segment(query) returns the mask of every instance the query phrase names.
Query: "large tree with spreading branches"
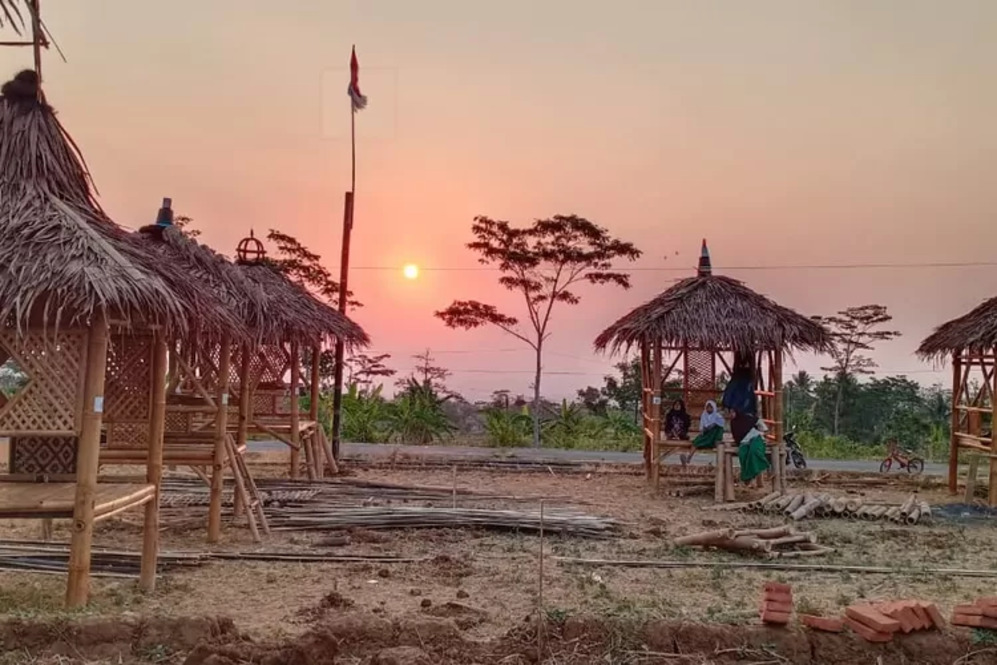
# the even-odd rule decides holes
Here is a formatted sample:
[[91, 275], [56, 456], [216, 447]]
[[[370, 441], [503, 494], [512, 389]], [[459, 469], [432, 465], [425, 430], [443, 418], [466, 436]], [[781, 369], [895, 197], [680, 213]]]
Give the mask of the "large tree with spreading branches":
[[900, 336], [900, 332], [880, 328], [892, 320], [885, 306], [874, 304], [848, 308], [830, 316], [818, 316], [812, 317], [827, 327], [831, 332], [833, 343], [830, 353], [833, 363], [821, 369], [833, 373], [836, 384], [836, 391], [833, 415], [833, 434], [838, 436], [840, 429], [841, 411], [845, 389], [849, 382], [855, 380], [858, 376], [872, 374], [878, 365], [866, 352], [872, 351], [874, 343], [888, 341]]
[[612, 269], [614, 259], [636, 260], [642, 253], [632, 244], [612, 237], [607, 230], [588, 220], [574, 215], [556, 215], [551, 218], [538, 220], [526, 227], [514, 227], [510, 223], [481, 216], [475, 218], [471, 229], [475, 240], [466, 246], [478, 255], [480, 263], [496, 267], [500, 273], [499, 282], [505, 289], [522, 294], [528, 322], [521, 325], [519, 318], [501, 312], [496, 306], [473, 300], [456, 301], [436, 314], [449, 328], [471, 329], [492, 325], [527, 344], [535, 352], [535, 368], [532, 409], [534, 446], [540, 446], [540, 409], [544, 346], [550, 335], [551, 316], [556, 304], [575, 305], [581, 301], [576, 289], [579, 284], [615, 285], [625, 289], [630, 287], [629, 275]]

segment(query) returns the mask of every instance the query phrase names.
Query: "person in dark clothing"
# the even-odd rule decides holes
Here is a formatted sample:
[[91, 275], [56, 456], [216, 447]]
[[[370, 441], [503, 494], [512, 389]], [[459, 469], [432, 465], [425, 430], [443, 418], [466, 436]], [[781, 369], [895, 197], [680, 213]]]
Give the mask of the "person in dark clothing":
[[721, 405], [730, 411], [751, 416], [757, 417], [758, 411], [757, 397], [755, 393], [755, 374], [753, 358], [749, 355], [738, 352], [735, 353], [734, 366], [731, 377], [723, 393], [721, 400]]
[[682, 400], [676, 400], [671, 409], [667, 414], [665, 420], [665, 429], [666, 437], [671, 440], [687, 440], [691, 423], [691, 419]]

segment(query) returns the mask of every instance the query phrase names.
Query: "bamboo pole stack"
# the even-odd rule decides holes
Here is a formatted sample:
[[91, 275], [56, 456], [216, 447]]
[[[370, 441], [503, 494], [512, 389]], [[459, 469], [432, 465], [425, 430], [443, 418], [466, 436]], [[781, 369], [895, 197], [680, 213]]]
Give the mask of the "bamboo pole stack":
[[898, 524], [913, 525], [929, 520], [931, 516], [930, 506], [912, 493], [902, 504], [894, 505], [878, 502], [868, 502], [856, 497], [842, 498], [827, 494], [803, 493], [781, 495], [772, 493], [757, 501], [733, 505], [730, 509], [784, 516], [795, 521], [812, 518], [822, 518], [833, 517], [849, 519], [859, 519], [868, 521], [887, 520]]
[[692, 546], [716, 548], [734, 552], [754, 554], [770, 559], [807, 557], [823, 555], [835, 551], [831, 548], [818, 545], [816, 534], [808, 532], [798, 532], [790, 525], [778, 527], [763, 529], [723, 529], [680, 537], [673, 542], [678, 546]]

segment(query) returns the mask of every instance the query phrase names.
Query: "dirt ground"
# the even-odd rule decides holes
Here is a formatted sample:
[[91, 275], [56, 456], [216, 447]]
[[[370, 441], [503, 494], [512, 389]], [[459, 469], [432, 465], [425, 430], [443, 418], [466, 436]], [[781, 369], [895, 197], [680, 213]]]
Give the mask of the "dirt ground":
[[[475, 501], [467, 506], [534, 510], [544, 496], [546, 508], [567, 507], [625, 522], [619, 537], [597, 540], [555, 536], [546, 538], [543, 574], [543, 614], [560, 630], [570, 618], [597, 617], [614, 625], [709, 623], [733, 628], [756, 625], [761, 584], [771, 579], [793, 584], [797, 613], [838, 614], [857, 599], [925, 598], [937, 602], [947, 616], [953, 605], [997, 592], [997, 579], [926, 573], [928, 568], [997, 570], [997, 528], [940, 523], [903, 527], [888, 523], [820, 519], [800, 523], [837, 552], [805, 563], [895, 567], [905, 571], [899, 575], [744, 570], [735, 567], [745, 556], [672, 546], [673, 537], [721, 527], [766, 527], [783, 523], [777, 517], [712, 510], [712, 496], [680, 499], [653, 494], [640, 475], [604, 474], [506, 473], [471, 471], [458, 474], [458, 488], [535, 498], [536, 502]], [[428, 558], [425, 562], [394, 564], [212, 561], [199, 568], [163, 574], [155, 594], [141, 595], [130, 580], [94, 580], [91, 606], [72, 618], [221, 616], [232, 620], [239, 631], [266, 642], [311, 638], [317, 625], [346, 616], [376, 617], [386, 622], [443, 619], [459, 631], [462, 639], [476, 644], [508, 640], [536, 610], [540, 586], [539, 539], [536, 535], [473, 530], [351, 531], [348, 546], [324, 547], [322, 532], [276, 532], [262, 544], [254, 546], [244, 523], [229, 523], [215, 551], [287, 551]], [[63, 576], [0, 571], [0, 620], [67, 618], [60, 608], [66, 582]], [[205, 551], [205, 508], [166, 513], [161, 548], [170, 551]], [[127, 515], [99, 525], [94, 546], [139, 550], [141, 515]], [[710, 568], [660, 569], [570, 565], [556, 561], [558, 556], [609, 559], [661, 559], [725, 564]], [[356, 478], [412, 485], [451, 486], [451, 472], [358, 470]], [[908, 487], [871, 487], [857, 489], [823, 488], [836, 496], [851, 493], [899, 503], [911, 492]], [[0, 539], [37, 539], [36, 522], [0, 522]], [[140, 653], [143, 662], [183, 662], [177, 653]], [[920, 496], [933, 505], [950, 499], [938, 490], [919, 489]], [[55, 541], [68, 541], [68, 524], [56, 523]], [[603, 662], [652, 662], [622, 658]]]

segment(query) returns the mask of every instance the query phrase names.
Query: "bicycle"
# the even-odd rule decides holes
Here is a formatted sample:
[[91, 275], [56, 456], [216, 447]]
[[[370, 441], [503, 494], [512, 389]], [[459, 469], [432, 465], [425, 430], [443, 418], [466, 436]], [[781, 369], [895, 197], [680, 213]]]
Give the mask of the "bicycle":
[[891, 471], [894, 462], [896, 462], [900, 471], [906, 469], [909, 474], [916, 475], [922, 473], [924, 468], [924, 459], [907, 449], [900, 449], [896, 442], [888, 443], [887, 456], [881, 463], [880, 468], [880, 473], [887, 473]]

